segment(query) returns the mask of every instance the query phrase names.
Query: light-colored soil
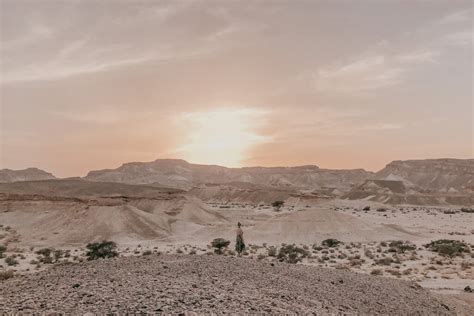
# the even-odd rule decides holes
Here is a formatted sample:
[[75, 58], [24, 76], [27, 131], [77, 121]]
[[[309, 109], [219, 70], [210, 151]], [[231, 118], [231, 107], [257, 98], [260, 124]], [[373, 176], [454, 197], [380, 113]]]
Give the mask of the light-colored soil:
[[92, 312], [97, 313], [120, 312], [175, 312], [193, 311], [203, 313], [230, 313], [241, 312], [290, 313], [347, 314], [421, 315], [435, 314], [440, 315], [456, 314], [456, 307], [445, 303], [414, 283], [342, 271], [282, 263], [272, 263], [241, 258], [212, 255], [193, 256], [187, 255], [151, 255], [138, 257], [116, 258], [76, 264], [63, 264], [38, 273], [12, 279], [0, 283], [0, 312], [46, 312], [79, 313]]

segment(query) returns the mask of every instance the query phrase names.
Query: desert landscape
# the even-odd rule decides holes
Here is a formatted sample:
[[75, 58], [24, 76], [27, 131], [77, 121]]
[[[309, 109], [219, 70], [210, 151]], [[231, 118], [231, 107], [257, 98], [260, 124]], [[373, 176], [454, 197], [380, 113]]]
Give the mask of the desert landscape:
[[[202, 312], [287, 312], [308, 311], [334, 313], [403, 313], [403, 297], [413, 299], [405, 313], [468, 314], [473, 310], [474, 250], [474, 160], [439, 159], [392, 162], [376, 174], [360, 170], [327, 170], [312, 166], [281, 168], [231, 168], [191, 164], [181, 160], [158, 160], [147, 163], [128, 163], [116, 169], [92, 171], [84, 178], [51, 179], [51, 174], [35, 169], [18, 171], [4, 170], [0, 171], [0, 234], [2, 249], [1, 273], [2, 311], [87, 312], [176, 312], [182, 310]], [[90, 261], [88, 244], [109, 241], [116, 243], [117, 258]], [[143, 305], [129, 301], [144, 287], [151, 288], [167, 282], [171, 286], [159, 289], [164, 296], [143, 299]], [[237, 222], [242, 222], [247, 249], [240, 258], [233, 249]], [[115, 305], [106, 298], [116, 293], [108, 286], [99, 286], [109, 280], [125, 286], [128, 292], [121, 293]], [[365, 304], [359, 302], [367, 295], [364, 284], [371, 284], [375, 301]], [[341, 292], [331, 292], [337, 299], [328, 297], [329, 290], [317, 282], [334, 282]], [[245, 298], [258, 283], [266, 284], [257, 290], [260, 298], [249, 301]], [[360, 297], [343, 294], [348, 286], [366, 293]], [[236, 291], [248, 290], [244, 296], [228, 290], [229, 286]], [[291, 290], [282, 278], [293, 278]], [[306, 293], [306, 287], [314, 287], [314, 294]], [[193, 293], [192, 288], [202, 288], [201, 294]], [[234, 272], [218, 273], [227, 269]]]
[[95, 315], [147, 314], [154, 315], [474, 315], [474, 215], [473, 0], [331, 0], [230, 0], [0, 0], [0, 314]]

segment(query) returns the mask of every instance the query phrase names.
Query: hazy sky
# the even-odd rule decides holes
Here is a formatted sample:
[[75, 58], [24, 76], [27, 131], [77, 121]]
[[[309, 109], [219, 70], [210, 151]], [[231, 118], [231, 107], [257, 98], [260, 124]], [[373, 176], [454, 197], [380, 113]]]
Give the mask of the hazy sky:
[[441, 157], [470, 158], [474, 156], [473, 131], [473, 10], [471, 1], [256, 1], [98, 1], [1, 0], [1, 137], [0, 168], [20, 169], [33, 166], [48, 170], [58, 176], [81, 176], [91, 169], [114, 168], [124, 162], [153, 160], [159, 158], [184, 158], [191, 162], [220, 164], [229, 166], [314, 164], [328, 168], [364, 168], [376, 171], [392, 160]]

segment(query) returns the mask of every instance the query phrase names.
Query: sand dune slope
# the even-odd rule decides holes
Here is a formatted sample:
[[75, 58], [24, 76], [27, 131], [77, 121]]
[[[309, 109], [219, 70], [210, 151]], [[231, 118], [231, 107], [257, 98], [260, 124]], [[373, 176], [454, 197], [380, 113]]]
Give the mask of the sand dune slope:
[[401, 231], [395, 228], [366, 222], [355, 217], [326, 209], [311, 209], [307, 210], [283, 214], [270, 219], [248, 230], [247, 235], [252, 240], [271, 240], [277, 243], [304, 243], [320, 241], [329, 238], [336, 238], [343, 241], [372, 241], [398, 239], [414, 240], [419, 236], [408, 232]]

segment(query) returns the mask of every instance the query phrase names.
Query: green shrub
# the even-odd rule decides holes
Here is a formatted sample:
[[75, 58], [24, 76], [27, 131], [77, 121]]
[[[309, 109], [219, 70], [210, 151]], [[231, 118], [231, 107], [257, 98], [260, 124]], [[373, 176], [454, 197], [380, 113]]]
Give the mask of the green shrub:
[[293, 245], [288, 245], [282, 246], [279, 250], [277, 257], [281, 262], [286, 262], [296, 264], [294, 263], [300, 262], [303, 258], [307, 257], [309, 253], [304, 249], [296, 246], [292, 244]]
[[118, 256], [118, 252], [116, 250], [116, 243], [112, 241], [103, 241], [99, 243], [89, 243], [86, 247], [88, 250], [86, 254], [88, 260], [95, 260], [101, 258], [109, 258], [113, 257]]
[[331, 247], [335, 247], [342, 243], [342, 242], [336, 239], [334, 239], [330, 238], [330, 239], [323, 240], [322, 243], [323, 246]]
[[229, 246], [230, 243], [231, 242], [223, 238], [216, 238], [211, 242], [211, 246], [216, 249], [213, 251], [217, 254], [222, 254], [222, 248], [225, 248]]
[[425, 245], [425, 247], [432, 251], [436, 252], [443, 256], [447, 256], [452, 257], [460, 255], [463, 253], [469, 253], [470, 249], [468, 245], [462, 241], [443, 239], [433, 241]]

